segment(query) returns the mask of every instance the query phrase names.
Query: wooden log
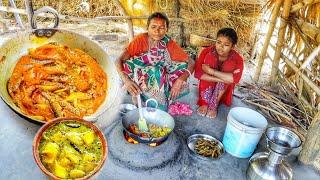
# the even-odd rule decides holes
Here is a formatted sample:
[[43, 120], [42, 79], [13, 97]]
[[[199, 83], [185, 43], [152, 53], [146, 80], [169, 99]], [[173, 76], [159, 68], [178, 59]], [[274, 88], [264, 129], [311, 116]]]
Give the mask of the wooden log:
[[281, 20], [278, 34], [278, 38], [277, 42], [276, 49], [272, 65], [271, 73], [271, 77], [269, 83], [273, 86], [275, 86], [277, 73], [278, 73], [278, 69], [281, 55], [281, 51], [283, 47], [285, 35], [287, 27], [287, 21], [289, 16], [292, 0], [284, 0], [282, 16]]
[[316, 3], [319, 3], [320, 1], [320, 0], [304, 0], [302, 1], [297, 3], [292, 6], [291, 9], [290, 13], [292, 13], [297, 12], [297, 11], [310, 5], [312, 5]]
[[253, 79], [254, 81], [258, 81], [259, 79], [264, 61], [267, 51], [270, 40], [272, 36], [277, 19], [277, 18], [279, 14], [280, 8], [282, 4], [283, 0], [277, 0], [274, 6], [271, 17], [269, 28], [264, 42], [263, 47], [260, 54], [259, 55], [258, 62], [255, 73]]
[[303, 142], [302, 150], [300, 153], [299, 157], [299, 161], [307, 165], [311, 165], [312, 166], [318, 170], [320, 170], [320, 160], [319, 162], [320, 156], [320, 150], [319, 152], [320, 146], [320, 112], [319, 110], [313, 119], [310, 127], [307, 133], [307, 134], [304, 144]]

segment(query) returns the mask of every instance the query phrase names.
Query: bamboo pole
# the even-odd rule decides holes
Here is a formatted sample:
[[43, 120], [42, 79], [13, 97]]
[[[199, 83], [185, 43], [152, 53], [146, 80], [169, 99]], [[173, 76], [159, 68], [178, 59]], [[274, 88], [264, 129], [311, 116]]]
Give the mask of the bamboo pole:
[[278, 39], [276, 47], [276, 49], [272, 65], [271, 73], [271, 77], [269, 83], [273, 86], [275, 85], [275, 81], [278, 71], [279, 62], [280, 62], [281, 51], [283, 47], [285, 36], [287, 26], [287, 22], [290, 11], [292, 0], [284, 0], [283, 9], [280, 25], [278, 35]]
[[295, 64], [290, 61], [289, 59], [285, 58], [283, 58], [283, 59], [287, 65], [297, 73], [299, 73], [302, 79], [314, 90], [316, 94], [320, 96], [320, 89], [318, 85], [313, 82], [313, 81], [309, 79], [309, 77], [299, 71], [299, 67], [298, 69]]
[[277, 0], [274, 6], [271, 17], [269, 28], [265, 39], [261, 53], [259, 55], [258, 62], [254, 77], [253, 79], [254, 81], [258, 81], [262, 68], [267, 51], [270, 40], [272, 36], [277, 19], [277, 18], [279, 14], [280, 8], [283, 2], [283, 0]]
[[319, 3], [320, 1], [320, 0], [304, 0], [301, 2], [299, 2], [295, 4], [291, 7], [291, 9], [290, 13], [293, 13], [297, 11], [310, 5], [312, 5], [316, 3]]
[[300, 76], [298, 72], [296, 75], [296, 81], [298, 92], [297, 97], [298, 95], [298, 99], [301, 99], [303, 90], [303, 86], [304, 82], [302, 78]]
[[[25, 29], [24, 25], [21, 19], [19, 14], [18, 13], [14, 13], [14, 16], [17, 22], [21, 29]], [[11, 7], [16, 8], [16, 5], [14, 0], [9, 0]]]
[[[291, 60], [297, 62], [298, 66], [296, 67], [300, 67], [301, 66], [301, 62], [299, 60], [298, 56], [295, 55], [287, 45], [285, 45], [285, 50], [289, 53], [290, 57]], [[304, 69], [308, 76], [310, 76], [310, 77], [315, 79], [317, 81], [315, 82], [320, 82], [320, 78], [316, 76], [308, 69]], [[281, 57], [281, 58], [285, 58], [289, 59], [289, 57], [284, 55], [283, 53]]]
[[312, 62], [312, 60], [316, 59], [316, 56], [319, 54], [320, 50], [320, 45], [314, 49], [306, 59], [300, 67], [299, 70], [303, 70], [308, 64]]
[[[2, 23], [2, 31], [0, 31], [0, 33], [8, 31], [8, 27], [9, 27], [8, 23], [5, 19], [5, 13], [1, 12], [0, 13], [0, 26]], [[3, 4], [2, 0], [0, 0], [0, 6], [4, 5]]]
[[[128, 28], [128, 32], [129, 40], [130, 41], [132, 40], [134, 36], [134, 32], [133, 27], [132, 19], [127, 19]], [[125, 10], [123, 6], [122, 5], [119, 0], [113, 0], [113, 1], [117, 7], [118, 7], [120, 11], [123, 16], [128, 16], [128, 15]]]
[[251, 50], [250, 55], [250, 59], [249, 59], [252, 63], [256, 55], [257, 47], [259, 38], [257, 37], [260, 37], [256, 34], [254, 38], [254, 43]]
[[[1, 12], [0, 13], [0, 18], [3, 19], [4, 19], [5, 15], [5, 13]], [[3, 6], [3, 4], [2, 0], [0, 0], [0, 6]]]
[[319, 160], [320, 156], [320, 150], [319, 152], [320, 144], [320, 111], [318, 111], [312, 121], [305, 140], [298, 158], [300, 162], [301, 162], [304, 164], [311, 165], [315, 167], [317, 167], [318, 170], [320, 170], [320, 168], [317, 161]]
[[[287, 61], [289, 61], [290, 65], [287, 63], [286, 63], [292, 70], [296, 72], [295, 70], [298, 70], [298, 67], [297, 67], [290, 61], [288, 57], [283, 54], [281, 54], [281, 58], [286, 62]], [[309, 108], [307, 109], [314, 109], [314, 108], [302, 95], [301, 100], [303, 103], [304, 104]], [[308, 79], [307, 81], [302, 78], [311, 89], [314, 89], [307, 83], [314, 82], [307, 77], [307, 76], [304, 76]], [[294, 87], [290, 84], [289, 80], [287, 80], [284, 76], [284, 78], [291, 87], [293, 89], [295, 89], [295, 87]], [[274, 50], [275, 48], [275, 46], [271, 45], [270, 45]], [[271, 59], [270, 55], [267, 53], [268, 58]], [[295, 56], [291, 56], [294, 58], [295, 58]], [[281, 75], [281, 72], [280, 73]]]
[[302, 20], [296, 18], [294, 19], [298, 26], [304, 34], [311, 38], [311, 39], [315, 41], [319, 44], [320, 42], [320, 28], [316, 27], [315, 25], [305, 22]]
[[26, 14], [28, 18], [29, 25], [27, 26], [31, 29], [32, 29], [31, 20], [34, 13], [33, 9], [32, 0], [24, 0], [25, 4], [26, 10], [23, 11], [26, 13]]

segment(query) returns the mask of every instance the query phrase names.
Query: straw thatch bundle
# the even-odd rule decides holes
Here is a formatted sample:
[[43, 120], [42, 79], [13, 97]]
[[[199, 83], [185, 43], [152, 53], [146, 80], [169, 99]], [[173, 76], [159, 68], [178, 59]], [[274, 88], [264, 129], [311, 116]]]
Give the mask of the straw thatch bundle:
[[[50, 6], [57, 10], [60, 14], [79, 17], [88, 17], [107, 16], [120, 15], [118, 8], [114, 5], [113, 0], [51, 0], [35, 1], [33, 0], [33, 5], [35, 10], [40, 8], [44, 6]], [[23, 0], [21, 0], [16, 2], [17, 7], [20, 8], [24, 9], [25, 5]], [[87, 12], [85, 8], [86, 7], [83, 7], [89, 4], [89, 8]], [[3, 3], [4, 5], [8, 5], [8, 1], [4, 1]]]
[[[260, 16], [262, 6], [261, 1], [251, 0], [225, 0], [221, 1], [215, 0], [186, 0], [182, 1], [176, 0], [166, 0], [130, 1], [120, 0], [128, 14], [138, 16], [135, 10], [134, 7], [130, 7], [130, 2], [132, 6], [136, 3], [139, 3], [147, 6], [147, 10], [151, 8], [153, 12], [158, 11], [165, 12], [170, 18], [182, 18], [184, 22], [183, 26], [180, 21], [171, 21], [169, 33], [172, 37], [178, 41], [187, 41], [187, 46], [190, 33], [191, 34], [195, 34], [211, 38], [215, 38], [215, 35], [218, 30], [223, 27], [232, 27], [237, 31], [239, 38], [238, 48], [244, 52], [244, 55], [248, 54], [253, 43], [255, 27], [257, 20]], [[92, 18], [100, 16], [121, 16], [119, 9], [115, 4], [113, 0], [46, 0], [42, 1], [33, 1], [34, 9], [37, 9], [44, 6], [50, 6], [56, 9], [60, 14], [77, 17], [83, 17]], [[24, 9], [24, 1], [17, 1], [17, 7]], [[83, 3], [88, 6], [87, 9], [82, 7]], [[137, 21], [141, 21], [140, 25], [146, 24], [140, 20], [134, 20]], [[8, 2], [4, 2], [4, 5], [8, 5]], [[139, 15], [146, 15], [144, 14], [138, 14]]]
[[[250, 51], [252, 47], [254, 38], [255, 26], [259, 18], [262, 11], [262, 6], [261, 2], [257, 1], [243, 0], [226, 0], [222, 1], [214, 0], [193, 0], [179, 1], [177, 5], [177, 0], [158, 0], [154, 10], [164, 11], [171, 16], [178, 15], [185, 20], [184, 28], [184, 32], [186, 37], [190, 37], [191, 34], [199, 35], [205, 37], [211, 38], [215, 38], [217, 31], [221, 28], [226, 27], [230, 27], [234, 28], [237, 32], [239, 37], [238, 49], [246, 56]], [[176, 8], [178, 5], [179, 13], [175, 12]], [[168, 4], [164, 5], [165, 1]], [[162, 8], [166, 6], [166, 9]]]

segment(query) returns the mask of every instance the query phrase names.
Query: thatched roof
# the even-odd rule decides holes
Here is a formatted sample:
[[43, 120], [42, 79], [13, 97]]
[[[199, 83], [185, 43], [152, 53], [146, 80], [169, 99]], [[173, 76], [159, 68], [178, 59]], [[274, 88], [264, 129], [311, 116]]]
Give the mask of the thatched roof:
[[[232, 27], [237, 31], [239, 38], [238, 48], [246, 55], [248, 55], [254, 40], [255, 26], [262, 12], [262, 1], [246, 0], [223, 0], [221, 1], [215, 0], [154, 0], [134, 1], [120, 0], [128, 15], [137, 16], [147, 16], [152, 12], [159, 11], [164, 12], [171, 18], [181, 18], [184, 22], [183, 27], [184, 34], [181, 38], [179, 27], [181, 25], [179, 21], [171, 21], [171, 24], [169, 32], [176, 40], [184, 39], [188, 46], [190, 33], [206, 37], [214, 38], [218, 30], [223, 27]], [[77, 17], [82, 17], [93, 18], [101, 16], [120, 16], [119, 7], [115, 6], [114, 0], [86, 0], [90, 6], [90, 10], [87, 12], [82, 11], [79, 6], [84, 0], [60, 0], [54, 1], [46, 0], [44, 1], [33, 1], [34, 9], [37, 9], [44, 6], [50, 6], [56, 9], [60, 14]], [[24, 8], [24, 4], [23, 1], [17, 1], [17, 8]], [[135, 20], [135, 25], [145, 25], [145, 21]], [[137, 9], [138, 4], [144, 7], [142, 9]]]

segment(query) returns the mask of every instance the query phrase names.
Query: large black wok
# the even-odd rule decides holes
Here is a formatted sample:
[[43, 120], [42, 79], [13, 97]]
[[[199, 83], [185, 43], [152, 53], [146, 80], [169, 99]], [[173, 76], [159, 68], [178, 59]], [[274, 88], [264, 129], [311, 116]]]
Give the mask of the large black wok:
[[[86, 37], [76, 33], [65, 30], [54, 28], [50, 29], [36, 29], [28, 31], [20, 32], [14, 35], [0, 47], [0, 58], [3, 57], [0, 61], [0, 91], [1, 97], [8, 106], [21, 115], [35, 122], [45, 123], [45, 122], [23, 113], [13, 102], [7, 90], [7, 83], [19, 58], [23, 55], [27, 54], [29, 48], [34, 48], [52, 42], [56, 42], [72, 48], [79, 48], [97, 60], [101, 67], [107, 75], [107, 87], [106, 92], [107, 95], [105, 100], [95, 113], [83, 118], [92, 121], [97, 120], [97, 117], [110, 108], [116, 98], [120, 83], [114, 63], [109, 60], [105, 51], [95, 42]], [[48, 7], [46, 7], [45, 11], [48, 11]]]
[[167, 127], [171, 129], [171, 131], [166, 135], [162, 137], [156, 138], [145, 138], [135, 134], [129, 131], [129, 126], [132, 124], [138, 124], [139, 117], [139, 113], [138, 109], [137, 109], [130, 111], [123, 116], [122, 120], [122, 124], [125, 131], [130, 137], [139, 142], [142, 143], [148, 144], [153, 143], [164, 142], [168, 137], [170, 135], [174, 128], [175, 124], [173, 117], [166, 112], [155, 108], [147, 107], [143, 107], [142, 110], [143, 116], [147, 123], [148, 124], [154, 124], [160, 127]]

